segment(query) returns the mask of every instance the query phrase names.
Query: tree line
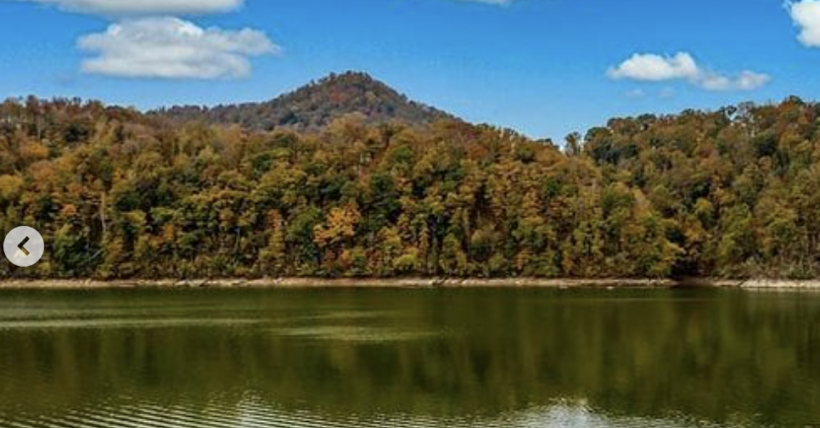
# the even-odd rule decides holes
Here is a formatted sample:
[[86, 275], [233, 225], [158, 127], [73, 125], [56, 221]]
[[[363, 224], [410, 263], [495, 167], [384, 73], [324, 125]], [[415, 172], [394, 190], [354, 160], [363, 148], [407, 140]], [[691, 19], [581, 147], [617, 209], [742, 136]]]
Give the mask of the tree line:
[[339, 118], [320, 131], [299, 133], [289, 130], [253, 131], [237, 127], [178, 122], [128, 109], [72, 99], [42, 100], [31, 98], [0, 103], [0, 234], [20, 225], [35, 227], [44, 237], [48, 248], [42, 261], [33, 268], [19, 269], [0, 263], [0, 276], [54, 278], [165, 278], [309, 276], [324, 277], [470, 276], [479, 277], [647, 277], [694, 276], [814, 278], [820, 271], [820, 121], [820, 106], [793, 97], [777, 105], [741, 105], [713, 111], [686, 111], [677, 115], [612, 119], [607, 125], [569, 136], [562, 145], [533, 140], [509, 130], [446, 120], [418, 126], [397, 123], [370, 125], [356, 115]]

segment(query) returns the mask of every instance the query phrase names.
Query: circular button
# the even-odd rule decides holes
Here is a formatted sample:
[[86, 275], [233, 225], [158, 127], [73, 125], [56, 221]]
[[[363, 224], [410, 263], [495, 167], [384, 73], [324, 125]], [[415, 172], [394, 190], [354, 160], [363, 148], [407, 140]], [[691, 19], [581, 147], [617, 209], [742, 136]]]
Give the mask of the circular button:
[[38, 231], [29, 227], [24, 226], [13, 229], [6, 237], [3, 246], [4, 253], [10, 262], [19, 267], [30, 267], [37, 263], [41, 258], [44, 252], [45, 246], [43, 238]]

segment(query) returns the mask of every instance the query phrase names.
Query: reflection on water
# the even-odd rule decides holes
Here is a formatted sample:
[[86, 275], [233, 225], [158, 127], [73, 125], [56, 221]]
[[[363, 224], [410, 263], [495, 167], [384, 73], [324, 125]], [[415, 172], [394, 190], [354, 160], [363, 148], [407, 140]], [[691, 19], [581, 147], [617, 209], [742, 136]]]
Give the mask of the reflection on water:
[[317, 339], [317, 340], [340, 341], [367, 342], [382, 343], [390, 341], [402, 341], [418, 339], [429, 338], [440, 334], [442, 332], [428, 331], [404, 331], [398, 328], [365, 327], [357, 326], [318, 326], [316, 327], [306, 327], [284, 328], [276, 330], [277, 334]]
[[820, 294], [753, 294], [719, 291], [678, 291], [418, 290], [211, 291], [181, 292], [143, 291], [49, 293], [37, 292], [0, 292], [0, 427], [133, 427], [623, 427], [709, 427], [820, 426]]

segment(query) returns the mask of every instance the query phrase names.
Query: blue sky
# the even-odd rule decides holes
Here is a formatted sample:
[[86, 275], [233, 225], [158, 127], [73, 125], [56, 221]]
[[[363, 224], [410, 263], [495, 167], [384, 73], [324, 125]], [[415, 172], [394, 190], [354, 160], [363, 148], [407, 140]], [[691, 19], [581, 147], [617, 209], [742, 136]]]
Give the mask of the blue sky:
[[211, 104], [266, 100], [334, 71], [363, 70], [417, 99], [471, 120], [514, 128], [534, 137], [563, 138], [569, 131], [584, 131], [615, 116], [679, 111], [688, 108], [714, 108], [743, 101], [770, 102], [795, 94], [810, 100], [820, 97], [820, 1], [806, 0], [791, 5], [771, 0], [383, 0], [0, 0], [0, 96], [77, 96], [146, 109], [171, 104]]

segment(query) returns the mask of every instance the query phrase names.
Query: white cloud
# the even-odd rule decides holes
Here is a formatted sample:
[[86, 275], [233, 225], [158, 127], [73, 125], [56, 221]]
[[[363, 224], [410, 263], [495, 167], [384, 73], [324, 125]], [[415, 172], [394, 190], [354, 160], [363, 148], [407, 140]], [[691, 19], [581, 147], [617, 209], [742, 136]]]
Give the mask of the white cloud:
[[615, 68], [611, 68], [608, 72], [609, 76], [614, 79], [629, 79], [643, 81], [660, 81], [685, 78], [688, 79], [692, 78], [698, 74], [699, 70], [697, 65], [693, 58], [687, 53], [679, 53], [672, 57], [664, 57], [659, 55], [649, 54], [635, 54]]
[[768, 83], [772, 79], [767, 75], [746, 70], [742, 72], [734, 78], [723, 75], [712, 73], [706, 73], [695, 82], [705, 89], [712, 91], [749, 91], [757, 89]]
[[65, 10], [104, 15], [182, 15], [216, 13], [231, 11], [242, 6], [244, 0], [22, 0], [33, 2], [55, 5]]
[[279, 49], [264, 33], [249, 29], [237, 31], [228, 31], [217, 28], [204, 29], [191, 22], [171, 17], [126, 20], [109, 26], [106, 32], [87, 35], [78, 40], [79, 49], [98, 55], [83, 61], [82, 70], [87, 73], [134, 78], [139, 77], [177, 79], [191, 78], [200, 79], [237, 78], [248, 76], [251, 72], [250, 57], [277, 53]]
[[734, 76], [716, 72], [699, 66], [690, 53], [680, 52], [673, 56], [664, 56], [653, 54], [635, 54], [616, 67], [609, 68], [607, 75], [611, 78], [617, 80], [625, 79], [639, 81], [658, 82], [665, 81], [682, 80], [709, 91], [748, 91], [757, 89], [768, 83], [772, 79], [768, 75], [746, 70]]
[[803, 0], [799, 2], [790, 2], [786, 3], [786, 7], [789, 12], [794, 23], [801, 30], [798, 39], [802, 44], [808, 47], [820, 47], [820, 1], [814, 0]]

